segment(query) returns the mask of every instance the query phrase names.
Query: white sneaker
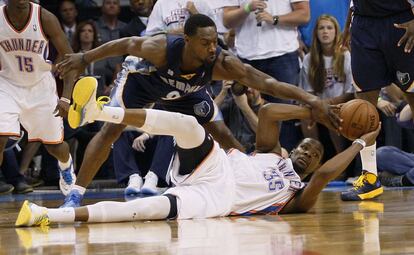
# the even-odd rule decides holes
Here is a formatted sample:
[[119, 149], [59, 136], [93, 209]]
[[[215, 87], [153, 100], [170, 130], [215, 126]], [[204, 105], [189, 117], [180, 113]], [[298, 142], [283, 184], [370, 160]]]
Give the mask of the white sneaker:
[[75, 129], [86, 124], [94, 122], [98, 117], [103, 108], [103, 105], [107, 104], [110, 100], [109, 97], [99, 97], [97, 101], [96, 97], [96, 93], [98, 84], [97, 80], [93, 77], [84, 77], [77, 81], [74, 88], [72, 96], [73, 98], [73, 102], [69, 109], [68, 116], [68, 122], [70, 126]]
[[141, 188], [143, 184], [143, 181], [142, 177], [137, 174], [132, 174], [129, 178], [128, 186], [127, 187], [124, 191], [124, 194], [128, 196], [132, 195], [136, 195], [140, 193], [141, 192]]
[[76, 181], [76, 176], [74, 172], [73, 163], [72, 161], [71, 164], [67, 169], [63, 169], [62, 171], [59, 166], [60, 172], [60, 174], [59, 187], [62, 193], [66, 196], [68, 195]]
[[151, 195], [158, 195], [159, 193], [157, 188], [158, 178], [158, 177], [154, 172], [150, 171], [149, 171], [145, 177], [145, 181], [143, 187], [142, 185], [141, 192], [142, 194]]
[[49, 225], [49, 219], [47, 215], [47, 208], [38, 206], [26, 200], [23, 204], [21, 208], [17, 218], [15, 224], [16, 227], [25, 226], [44, 226]]

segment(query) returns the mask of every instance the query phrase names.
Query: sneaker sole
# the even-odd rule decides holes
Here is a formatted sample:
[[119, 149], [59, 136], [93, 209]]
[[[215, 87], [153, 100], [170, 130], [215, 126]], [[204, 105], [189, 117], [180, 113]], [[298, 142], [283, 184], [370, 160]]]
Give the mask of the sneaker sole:
[[371, 199], [376, 197], [382, 194], [383, 192], [383, 187], [379, 187], [381, 188], [378, 188], [369, 192], [363, 194], [359, 194], [358, 197], [362, 200]]
[[25, 226], [29, 223], [31, 216], [31, 211], [30, 209], [28, 200], [25, 200], [20, 210], [17, 218], [15, 224], [16, 227]]
[[72, 96], [73, 98], [73, 103], [70, 107], [68, 114], [68, 122], [71, 128], [75, 129], [79, 127], [81, 123], [82, 119], [83, 109], [90, 99], [94, 92], [97, 88], [97, 80], [92, 77], [85, 77], [77, 81], [74, 88]]

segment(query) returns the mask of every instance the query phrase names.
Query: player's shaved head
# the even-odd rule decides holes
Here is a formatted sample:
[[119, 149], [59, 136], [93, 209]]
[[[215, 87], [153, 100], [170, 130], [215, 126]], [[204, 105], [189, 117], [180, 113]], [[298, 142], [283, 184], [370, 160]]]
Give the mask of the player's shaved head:
[[216, 31], [216, 26], [213, 20], [207, 16], [202, 14], [195, 14], [190, 17], [186, 22], [184, 28], [184, 34], [188, 36], [193, 36], [197, 34], [198, 28], [213, 27], [214, 27]]

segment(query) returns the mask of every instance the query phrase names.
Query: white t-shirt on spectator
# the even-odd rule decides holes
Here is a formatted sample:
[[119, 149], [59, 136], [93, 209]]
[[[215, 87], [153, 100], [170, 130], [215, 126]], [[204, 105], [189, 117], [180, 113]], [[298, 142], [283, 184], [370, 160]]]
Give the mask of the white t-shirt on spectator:
[[[326, 99], [330, 98], [337, 97], [345, 93], [352, 93], [355, 91], [352, 85], [352, 80], [351, 61], [350, 52], [346, 51], [344, 54], [344, 61], [345, 81], [340, 81], [333, 71], [333, 56], [323, 56], [326, 73], [325, 87], [322, 93], [315, 94], [322, 99]], [[299, 87], [310, 93], [315, 93], [310, 83], [308, 78], [310, 65], [310, 54], [308, 53], [304, 58], [300, 76]]]
[[213, 13], [213, 18], [216, 24], [218, 33], [221, 34], [228, 32], [228, 29], [224, 26], [223, 21], [223, 7], [231, 5], [232, 0], [208, 0], [208, 3]]
[[[251, 12], [242, 25], [236, 29], [236, 41], [235, 43], [238, 54], [241, 58], [252, 60], [266, 59], [279, 56], [296, 51], [299, 47], [297, 27], [268, 24], [269, 23], [262, 22], [262, 26], [258, 26], [254, 12]], [[297, 2], [306, 2], [309, 0], [266, 0], [267, 7], [265, 10], [273, 16], [287, 14], [293, 11], [291, 4]], [[250, 1], [248, 0], [228, 0], [228, 6], [243, 6]]]
[[[146, 35], [151, 35], [155, 33], [168, 31], [183, 28], [185, 22], [190, 16], [190, 14], [186, 7], [188, 0], [158, 0], [155, 5], [149, 17], [148, 24], [146, 30]], [[211, 9], [205, 0], [193, 0], [195, 7], [199, 13], [206, 15], [213, 18], [213, 13]]]

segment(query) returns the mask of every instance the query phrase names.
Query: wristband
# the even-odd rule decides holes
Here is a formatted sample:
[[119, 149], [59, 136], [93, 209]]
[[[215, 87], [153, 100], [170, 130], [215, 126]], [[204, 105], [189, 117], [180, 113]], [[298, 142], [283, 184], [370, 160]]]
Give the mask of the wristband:
[[67, 98], [63, 97], [62, 97], [58, 100], [65, 102], [69, 104], [71, 103], [71, 100]]
[[250, 3], [248, 3], [244, 5], [244, 10], [246, 13], [250, 13], [251, 11], [250, 7]]
[[355, 139], [352, 144], [357, 144], [355, 143], [362, 145], [363, 148], [362, 149], [366, 147], [366, 143], [363, 139], [357, 138], [359, 139]]

